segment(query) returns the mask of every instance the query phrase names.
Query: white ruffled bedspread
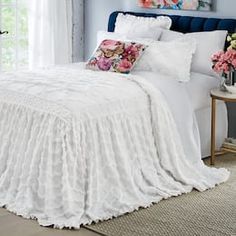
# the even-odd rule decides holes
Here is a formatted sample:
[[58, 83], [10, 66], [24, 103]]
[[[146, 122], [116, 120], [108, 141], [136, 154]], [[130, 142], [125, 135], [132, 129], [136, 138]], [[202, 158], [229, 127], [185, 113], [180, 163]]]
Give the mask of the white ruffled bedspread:
[[10, 73], [1, 75], [0, 82], [0, 207], [4, 206], [10, 211], [27, 218], [36, 218], [40, 225], [46, 226], [53, 225], [58, 228], [69, 227], [79, 228], [82, 224], [86, 224], [115, 217], [142, 207], [147, 207], [163, 199], [189, 192], [194, 188], [201, 192], [227, 180], [230, 174], [227, 170], [206, 167], [199, 158], [194, 165], [189, 161], [184, 152], [173, 116], [163, 95], [155, 88], [139, 76], [129, 76], [112, 73], [94, 72], [86, 70], [77, 65], [64, 66], [33, 72]]

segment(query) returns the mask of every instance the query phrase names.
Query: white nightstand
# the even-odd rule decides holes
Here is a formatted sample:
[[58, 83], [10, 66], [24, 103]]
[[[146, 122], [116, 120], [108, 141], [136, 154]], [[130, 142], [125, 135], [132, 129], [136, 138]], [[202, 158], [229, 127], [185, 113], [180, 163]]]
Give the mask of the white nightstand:
[[215, 157], [217, 154], [221, 154], [225, 152], [231, 152], [236, 153], [235, 149], [228, 147], [227, 148], [223, 146], [220, 151], [217, 152], [215, 149], [215, 138], [216, 130], [215, 132], [216, 122], [216, 100], [220, 100], [226, 102], [236, 102], [236, 94], [232, 94], [227, 92], [223, 92], [218, 88], [211, 90], [212, 105], [211, 120], [211, 165], [214, 165], [215, 163]]

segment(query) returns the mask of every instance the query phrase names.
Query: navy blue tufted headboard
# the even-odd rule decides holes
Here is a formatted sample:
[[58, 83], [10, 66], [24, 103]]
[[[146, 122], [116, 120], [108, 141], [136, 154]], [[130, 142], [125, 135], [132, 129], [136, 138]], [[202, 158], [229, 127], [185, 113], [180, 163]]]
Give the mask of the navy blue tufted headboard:
[[[203, 31], [224, 30], [228, 30], [229, 34], [235, 32], [236, 28], [236, 19], [228, 19], [206, 18], [198, 17], [184, 16], [172, 15], [168, 15], [172, 20], [172, 25], [171, 30], [172, 30], [184, 33], [197, 32]], [[116, 11], [118, 12], [114, 12], [110, 15], [108, 29], [109, 32], [114, 32], [115, 28], [115, 24], [117, 16], [119, 13], [135, 15], [135, 16], [150, 17], [156, 17], [164, 14], [143, 13], [127, 12], [122, 12]]]

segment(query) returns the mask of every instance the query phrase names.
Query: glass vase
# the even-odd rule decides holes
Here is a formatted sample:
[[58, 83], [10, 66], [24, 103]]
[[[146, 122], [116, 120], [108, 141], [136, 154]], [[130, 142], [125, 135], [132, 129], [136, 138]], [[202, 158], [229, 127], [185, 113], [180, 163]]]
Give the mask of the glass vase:
[[235, 80], [235, 71], [233, 70], [228, 73], [230, 74], [228, 74], [226, 79], [225, 80], [225, 84], [228, 86], [234, 86]]
[[236, 82], [236, 74], [235, 70], [233, 70], [228, 74], [227, 75], [225, 74], [221, 77], [220, 90], [224, 92], [228, 91], [225, 86], [225, 85], [230, 86], [234, 86], [234, 85]]

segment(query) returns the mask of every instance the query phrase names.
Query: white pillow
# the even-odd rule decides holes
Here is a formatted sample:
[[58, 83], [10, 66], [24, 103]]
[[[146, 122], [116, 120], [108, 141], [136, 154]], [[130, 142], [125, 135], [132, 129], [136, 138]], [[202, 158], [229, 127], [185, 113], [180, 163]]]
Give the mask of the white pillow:
[[163, 41], [169, 41], [174, 40], [178, 38], [183, 40], [194, 39], [196, 40], [197, 46], [196, 52], [193, 58], [192, 69], [193, 72], [203, 73], [208, 75], [212, 75], [214, 76], [216, 75], [212, 68], [211, 56], [216, 52], [224, 49], [226, 39], [228, 31], [219, 31], [201, 32], [184, 34], [172, 31], [163, 30], [163, 32], [160, 40]]
[[115, 33], [118, 33], [126, 36], [132, 38], [149, 38], [157, 40], [161, 37], [162, 29], [170, 29], [172, 22], [171, 18], [170, 18], [166, 16], [160, 16], [156, 18], [148, 17], [137, 17], [132, 15], [119, 13], [116, 20], [115, 29]]
[[190, 74], [192, 58], [194, 53], [196, 49], [196, 45], [195, 40], [186, 40], [185, 42], [176, 40], [176, 41], [167, 42], [153, 41], [145, 51], [143, 55], [137, 64], [135, 68], [137, 70], [141, 70], [148, 65], [153, 72], [159, 72], [173, 77], [177, 80], [182, 82], [186, 82], [190, 80]]
[[125, 41], [127, 40], [127, 37], [124, 35], [112, 32], [102, 31], [98, 31], [97, 34], [97, 46], [99, 46], [103, 40], [108, 39], [116, 40]]
[[160, 41], [166, 41], [164, 42], [172, 41], [179, 38], [184, 37], [182, 36], [186, 35], [180, 32], [169, 30], [163, 30], [160, 38]]

